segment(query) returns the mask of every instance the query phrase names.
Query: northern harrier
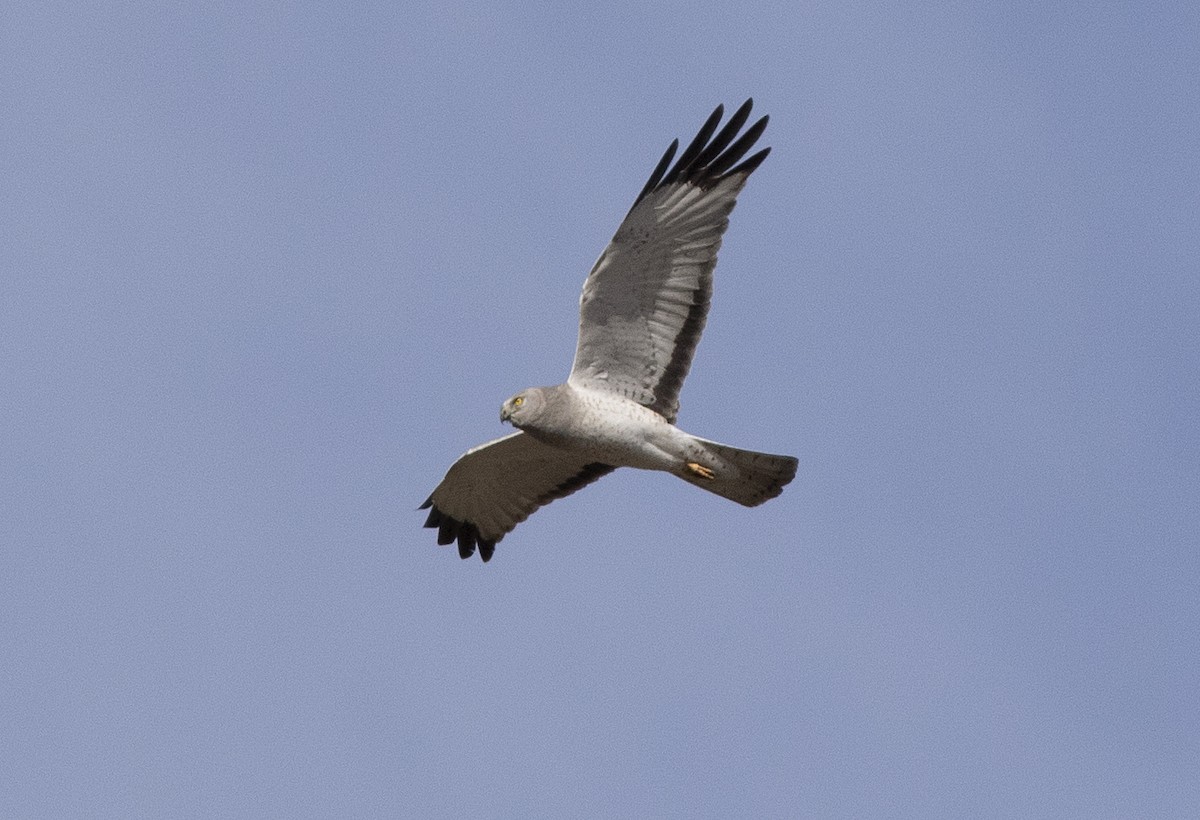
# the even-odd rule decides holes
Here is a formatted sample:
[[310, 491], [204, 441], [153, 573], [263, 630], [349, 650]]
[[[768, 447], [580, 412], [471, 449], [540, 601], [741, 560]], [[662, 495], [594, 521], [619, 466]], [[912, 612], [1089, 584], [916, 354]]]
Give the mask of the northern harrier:
[[778, 496], [797, 470], [796, 458], [742, 450], [695, 437], [675, 427], [679, 393], [707, 318], [718, 250], [738, 193], [771, 150], [767, 147], [744, 159], [767, 125], [766, 115], [740, 134], [750, 115], [753, 100], [747, 100], [717, 133], [724, 109], [719, 105], [672, 167], [679, 140], [673, 141], [587, 278], [580, 302], [580, 330], [574, 363], [566, 384], [526, 389], [504, 402], [499, 416], [520, 431], [472, 449], [457, 460], [421, 509], [431, 508], [424, 526], [438, 529], [438, 544], [457, 543], [460, 556], [467, 559], [477, 550], [485, 563], [492, 557], [496, 543], [540, 506], [568, 495], [621, 466], [663, 471], [748, 507]]

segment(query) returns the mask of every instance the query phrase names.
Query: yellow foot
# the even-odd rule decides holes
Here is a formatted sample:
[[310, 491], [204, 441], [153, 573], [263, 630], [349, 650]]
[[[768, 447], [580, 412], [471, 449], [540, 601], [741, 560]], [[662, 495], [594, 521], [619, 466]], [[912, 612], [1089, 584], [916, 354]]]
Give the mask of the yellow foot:
[[694, 474], [702, 478], [709, 480], [715, 479], [715, 474], [713, 470], [703, 465], [696, 462], [687, 462], [685, 466]]

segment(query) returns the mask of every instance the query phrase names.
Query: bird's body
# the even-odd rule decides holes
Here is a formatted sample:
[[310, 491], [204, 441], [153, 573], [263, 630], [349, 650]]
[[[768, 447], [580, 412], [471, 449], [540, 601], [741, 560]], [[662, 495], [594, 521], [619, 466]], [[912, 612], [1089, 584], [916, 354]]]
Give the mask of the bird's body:
[[735, 448], [693, 436], [641, 404], [625, 397], [568, 384], [549, 387], [531, 388], [506, 401], [502, 408], [501, 419], [512, 423], [532, 438], [587, 462], [667, 472], [744, 505], [754, 506], [777, 495], [794, 475], [797, 459]]
[[696, 437], [675, 426], [679, 395], [707, 317], [717, 253], [738, 193], [770, 149], [743, 159], [767, 125], [765, 116], [741, 134], [751, 107], [749, 99], [717, 133], [723, 110], [719, 105], [673, 167], [671, 162], [678, 144], [673, 142], [585, 282], [580, 302], [580, 333], [572, 370], [564, 385], [526, 389], [504, 403], [500, 417], [522, 431], [470, 450], [456, 462], [422, 508], [431, 508], [426, 527], [437, 527], [439, 544], [457, 543], [463, 559], [478, 551], [485, 562], [491, 558], [497, 541], [540, 506], [574, 492], [621, 466], [664, 472], [749, 507], [778, 496], [796, 472], [796, 458], [743, 450]]
[[[527, 404], [531, 404], [530, 395], [537, 391], [546, 408], [535, 421], [522, 422], [502, 412], [502, 420], [509, 421], [526, 433], [544, 443], [576, 453], [591, 461], [650, 470], [671, 471], [687, 451], [687, 435], [659, 414], [632, 400], [588, 388], [575, 388], [568, 384], [554, 387], [532, 388], [522, 393]], [[632, 426], [642, 434], [631, 439], [626, 432]]]

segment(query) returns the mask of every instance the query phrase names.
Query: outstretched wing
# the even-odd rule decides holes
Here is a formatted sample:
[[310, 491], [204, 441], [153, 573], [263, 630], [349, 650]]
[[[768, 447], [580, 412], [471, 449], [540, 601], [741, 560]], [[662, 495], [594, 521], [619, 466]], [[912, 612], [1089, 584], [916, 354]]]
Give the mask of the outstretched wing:
[[737, 197], [748, 177], [770, 153], [767, 147], [743, 160], [765, 129], [768, 119], [765, 115], [739, 136], [750, 114], [753, 100], [747, 100], [714, 137], [724, 109], [719, 105], [672, 168], [670, 163], [678, 147], [677, 139], [669, 147], [611, 241], [591, 271], [582, 290], [579, 340], [568, 384], [608, 391], [632, 398], [674, 422], [679, 407], [678, 397], [705, 323], [712, 293], [712, 275], [722, 238]]
[[431, 508], [424, 526], [438, 529], [438, 543], [443, 546], [457, 541], [460, 557], [469, 558], [478, 549], [483, 562], [491, 559], [496, 542], [541, 506], [570, 494], [614, 470], [612, 466], [587, 461], [545, 444], [520, 431], [471, 449], [454, 463], [442, 481], [420, 509]]

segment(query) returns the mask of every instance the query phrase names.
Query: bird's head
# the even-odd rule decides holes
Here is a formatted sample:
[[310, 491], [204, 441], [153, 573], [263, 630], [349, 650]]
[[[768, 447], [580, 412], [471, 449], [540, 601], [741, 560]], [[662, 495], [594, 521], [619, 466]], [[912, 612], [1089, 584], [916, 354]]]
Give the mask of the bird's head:
[[514, 427], [521, 428], [535, 421], [546, 403], [542, 388], [529, 388], [508, 399], [502, 406], [500, 414], [501, 421], [509, 421]]

